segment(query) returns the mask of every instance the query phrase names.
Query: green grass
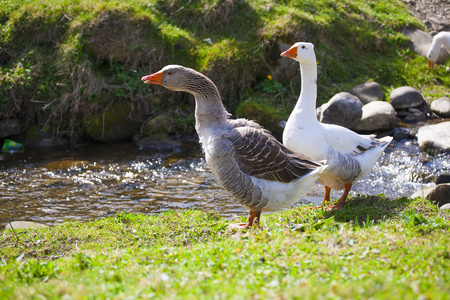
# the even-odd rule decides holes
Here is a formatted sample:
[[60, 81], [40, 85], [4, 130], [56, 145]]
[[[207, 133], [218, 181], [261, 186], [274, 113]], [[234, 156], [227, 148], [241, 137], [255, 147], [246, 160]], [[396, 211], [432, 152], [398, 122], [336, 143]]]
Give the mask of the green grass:
[[425, 201], [405, 198], [390, 200], [380, 196], [358, 196], [351, 198], [342, 210], [329, 212], [311, 210], [304, 206], [275, 214], [263, 214], [261, 228], [238, 232], [227, 229], [228, 221], [212, 213], [193, 211], [170, 212], [155, 216], [122, 213], [105, 219], [85, 223], [69, 222], [46, 229], [17, 230], [15, 236], [11, 230], [2, 232], [2, 242], [0, 246], [0, 279], [3, 284], [0, 291], [1, 299], [181, 299], [356, 299], [392, 299], [393, 294], [398, 299], [447, 299], [450, 292], [450, 214]]
[[[192, 67], [207, 74], [219, 87], [226, 107], [233, 114], [240, 103], [260, 92], [256, 89], [274, 70], [280, 58], [279, 42], [291, 44], [297, 41], [309, 41], [315, 43], [319, 66], [319, 103], [326, 102], [335, 94], [367, 80], [375, 80], [382, 85], [387, 95], [392, 89], [406, 84], [419, 89], [429, 101], [450, 92], [450, 80], [444, 64], [429, 72], [424, 59], [409, 51], [409, 40], [400, 33], [407, 27], [423, 28], [400, 0], [367, 1], [357, 0], [284, 1], [206, 0], [181, 1], [141, 0], [128, 1], [58, 0], [5, 0], [0, 3], [0, 119], [19, 118], [26, 127], [36, 125], [58, 135], [73, 133], [83, 126], [87, 119], [114, 104], [125, 100], [132, 103], [142, 119], [161, 113], [172, 114], [175, 108], [182, 112], [179, 116], [191, 114], [192, 108], [187, 97], [142, 85], [139, 78], [166, 65], [174, 63]], [[280, 96], [293, 102], [299, 92], [298, 76]], [[266, 92], [264, 98], [273, 99], [274, 95]], [[165, 104], [159, 105], [161, 98]]]

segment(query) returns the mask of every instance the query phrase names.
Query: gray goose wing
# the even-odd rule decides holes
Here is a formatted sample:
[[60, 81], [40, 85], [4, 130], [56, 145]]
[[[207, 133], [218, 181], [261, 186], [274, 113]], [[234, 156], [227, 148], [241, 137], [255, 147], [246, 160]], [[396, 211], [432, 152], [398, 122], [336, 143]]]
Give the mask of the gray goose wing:
[[241, 170], [251, 176], [262, 179], [287, 183], [295, 180], [322, 165], [311, 160], [306, 156], [292, 152], [283, 145], [265, 129], [246, 126], [234, 128], [231, 132], [230, 138], [235, 152], [235, 158]]

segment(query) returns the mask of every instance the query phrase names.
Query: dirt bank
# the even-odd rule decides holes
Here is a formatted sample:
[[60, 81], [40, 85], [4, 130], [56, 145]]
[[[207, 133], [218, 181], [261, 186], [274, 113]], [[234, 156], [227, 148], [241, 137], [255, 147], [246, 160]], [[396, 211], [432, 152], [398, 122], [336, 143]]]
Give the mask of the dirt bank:
[[427, 28], [429, 32], [433, 35], [438, 32], [443, 31], [450, 31], [450, 0], [402, 0], [405, 4], [410, 10], [416, 18], [422, 22]]

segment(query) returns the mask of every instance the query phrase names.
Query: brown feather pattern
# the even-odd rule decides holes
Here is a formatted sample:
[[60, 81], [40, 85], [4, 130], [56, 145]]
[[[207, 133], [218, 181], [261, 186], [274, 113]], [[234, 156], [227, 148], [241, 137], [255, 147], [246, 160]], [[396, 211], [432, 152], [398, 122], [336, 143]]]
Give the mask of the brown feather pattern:
[[313, 162], [305, 156], [295, 154], [280, 143], [272, 136], [267, 134], [266, 130], [250, 127], [238, 127], [233, 130], [230, 138], [235, 150], [235, 157], [242, 171], [257, 178], [287, 183], [297, 179], [314, 169], [320, 166], [320, 164]]

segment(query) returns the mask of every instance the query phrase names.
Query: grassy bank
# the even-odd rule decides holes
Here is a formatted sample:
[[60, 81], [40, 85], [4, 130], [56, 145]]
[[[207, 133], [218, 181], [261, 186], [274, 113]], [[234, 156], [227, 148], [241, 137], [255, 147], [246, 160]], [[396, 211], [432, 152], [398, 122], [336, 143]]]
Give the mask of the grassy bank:
[[7, 0], [0, 3], [0, 119], [19, 118], [26, 129], [35, 124], [46, 131], [61, 135], [70, 135], [86, 126], [86, 119], [117, 103], [125, 101], [131, 103], [140, 120], [162, 113], [169, 113], [177, 119], [178, 131], [193, 131], [192, 107], [187, 96], [144, 87], [139, 80], [141, 76], [171, 63], [182, 64], [204, 72], [218, 85], [229, 111], [234, 113], [240, 102], [255, 98], [270, 105], [292, 107], [299, 90], [298, 76], [275, 96], [259, 88], [269, 74], [273, 73], [280, 59], [279, 43], [291, 44], [297, 41], [310, 41], [315, 43], [319, 62], [319, 102], [325, 102], [334, 94], [371, 79], [380, 83], [387, 93], [393, 88], [408, 84], [422, 91], [426, 97], [432, 99], [449, 92], [450, 82], [444, 65], [429, 73], [424, 59], [408, 50], [409, 40], [400, 32], [406, 27], [423, 28], [399, 0], [383, 1], [335, 0], [305, 1], [292, 0], [284, 1], [206, 0], [184, 1], [136, 0], [132, 1], [56, 0]]
[[1, 233], [0, 256], [0, 299], [173, 299], [178, 298], [203, 299], [392, 299], [393, 295], [399, 299], [447, 299], [450, 292], [450, 214], [425, 201], [408, 199], [389, 200], [381, 196], [359, 197], [352, 198], [341, 211], [326, 212], [300, 207], [281, 213], [263, 215], [261, 228], [236, 233], [227, 229], [228, 221], [213, 213], [194, 211], [170, 212], [155, 216], [149, 216], [123, 213], [102, 220], [83, 223], [69, 222], [47, 229], [9, 230]]

